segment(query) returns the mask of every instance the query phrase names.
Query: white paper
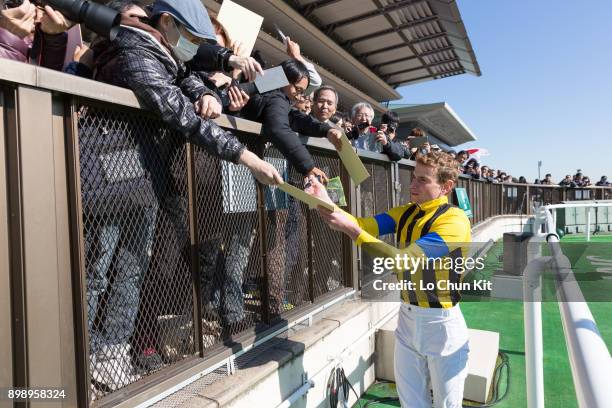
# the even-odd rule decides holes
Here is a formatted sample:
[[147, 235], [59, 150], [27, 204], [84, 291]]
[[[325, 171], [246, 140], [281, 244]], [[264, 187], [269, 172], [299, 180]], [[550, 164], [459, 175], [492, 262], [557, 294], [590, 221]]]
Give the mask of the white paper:
[[242, 50], [239, 56], [250, 56], [258, 36], [263, 21], [263, 17], [255, 13], [244, 7], [237, 4], [230, 0], [224, 0], [217, 16], [218, 20], [226, 30], [229, 36], [231, 41], [242, 43]]
[[282, 67], [278, 66], [270, 69], [265, 70], [263, 76], [258, 73], [254, 82], [260, 94], [289, 85], [288, 79], [287, 78]]

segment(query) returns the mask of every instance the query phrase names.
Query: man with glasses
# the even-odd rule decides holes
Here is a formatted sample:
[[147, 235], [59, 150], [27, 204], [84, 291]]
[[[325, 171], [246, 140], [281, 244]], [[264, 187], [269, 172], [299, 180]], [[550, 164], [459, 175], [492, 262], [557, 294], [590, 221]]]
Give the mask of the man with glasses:
[[372, 132], [371, 125], [374, 115], [374, 110], [370, 104], [366, 102], [361, 102], [354, 105], [351, 110], [351, 120], [353, 125], [351, 134], [347, 135], [351, 139], [354, 146], [358, 148], [370, 151], [380, 151], [377, 147], [377, 141], [375, 137], [376, 133]]
[[292, 105], [301, 98], [309, 87], [310, 80], [309, 71], [306, 65], [297, 59], [288, 59], [281, 64], [289, 83], [286, 87], [261, 94], [254, 95], [240, 112], [242, 117], [262, 123], [262, 133], [267, 141], [271, 142], [303, 177], [310, 175], [319, 176], [322, 180], [327, 181], [327, 175], [314, 165], [314, 161], [306, 148], [302, 143], [296, 132], [306, 136], [321, 137], [326, 137], [335, 145], [339, 145], [340, 133], [329, 125], [301, 112], [297, 109], [293, 109]]
[[299, 98], [294, 104], [293, 107], [297, 109], [301, 112], [307, 115], [311, 113], [312, 105], [312, 99], [310, 95], [306, 96], [305, 95], [300, 97]]

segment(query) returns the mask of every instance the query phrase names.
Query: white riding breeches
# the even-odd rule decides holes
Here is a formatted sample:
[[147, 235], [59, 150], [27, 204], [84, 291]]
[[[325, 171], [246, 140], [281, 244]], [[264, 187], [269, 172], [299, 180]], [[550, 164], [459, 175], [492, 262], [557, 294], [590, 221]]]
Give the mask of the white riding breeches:
[[394, 370], [398, 394], [403, 408], [432, 408], [431, 388], [433, 392], [433, 407], [438, 408], [461, 408], [465, 379], [467, 375], [467, 365], [469, 348], [467, 327], [459, 306], [448, 309], [418, 307], [410, 304], [401, 304], [395, 341]]

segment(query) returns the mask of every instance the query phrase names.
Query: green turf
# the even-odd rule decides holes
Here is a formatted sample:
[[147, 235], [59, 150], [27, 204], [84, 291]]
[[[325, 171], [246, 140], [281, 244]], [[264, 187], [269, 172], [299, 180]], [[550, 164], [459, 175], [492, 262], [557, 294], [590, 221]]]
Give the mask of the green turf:
[[[507, 397], [495, 406], [501, 408], [526, 407], [526, 397], [523, 308], [523, 302], [491, 299], [488, 293], [479, 293], [465, 296], [461, 306], [468, 328], [494, 331], [500, 333], [500, 350], [508, 355], [510, 364], [510, 389]], [[548, 407], [563, 408], [575, 408], [577, 404], [557, 302], [542, 302], [544, 355], [545, 404]], [[609, 320], [612, 315], [612, 302], [588, 302], [592, 313], [609, 349], [612, 345], [612, 325]], [[488, 252], [485, 269], [465, 278], [484, 279], [489, 278], [493, 272], [502, 267], [500, 256], [503, 252], [502, 243], [498, 242]], [[373, 384], [362, 397], [360, 401], [362, 406], [376, 398], [397, 396], [394, 386], [383, 384]], [[568, 235], [563, 238], [562, 243], [584, 242], [584, 236]], [[594, 236], [592, 242], [612, 242], [612, 234]], [[585, 255], [602, 250], [605, 246], [589, 247], [580, 254], [583, 259]], [[400, 403], [371, 404], [367, 407], [397, 407]], [[606, 257], [612, 259], [612, 252], [608, 252]], [[503, 393], [505, 381], [501, 388], [499, 393]], [[577, 267], [581, 265], [579, 260]]]
[[[567, 234], [561, 240], [563, 253], [569, 258], [572, 264], [572, 268], [600, 332], [609, 350], [612, 349], [612, 247], [612, 234], [597, 234], [591, 236], [591, 242], [587, 244], [585, 234]], [[609, 261], [607, 266], [595, 265], [587, 257], [595, 255], [598, 259]]]
[[397, 398], [397, 391], [394, 383], [378, 382], [373, 385], [364, 393], [359, 401], [353, 406], [354, 408], [365, 407], [369, 402], [368, 408], [398, 407], [400, 407], [399, 401], [390, 401], [377, 403], [373, 401], [378, 400], [392, 398]]
[[[597, 233], [591, 235], [591, 242], [595, 242], [612, 243], [612, 233]], [[563, 236], [562, 242], [586, 242], [586, 234], [568, 234]]]

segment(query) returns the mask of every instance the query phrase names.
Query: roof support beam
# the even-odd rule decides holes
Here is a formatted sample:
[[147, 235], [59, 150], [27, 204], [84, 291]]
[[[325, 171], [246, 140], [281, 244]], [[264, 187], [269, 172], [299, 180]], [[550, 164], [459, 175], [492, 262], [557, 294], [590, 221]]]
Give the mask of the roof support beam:
[[433, 22], [438, 20], [437, 16], [429, 16], [424, 18], [416, 20], [406, 23], [387, 29], [368, 34], [360, 37], [353, 38], [341, 44], [341, 46], [351, 45], [356, 43], [374, 38], [395, 32], [399, 32], [404, 29], [411, 28]]
[[396, 10], [398, 10], [407, 6], [416, 4], [426, 2], [426, 0], [403, 0], [395, 3], [380, 7], [376, 10], [365, 13], [332, 23], [326, 26], [322, 27], [322, 31], [326, 32], [331, 30], [332, 31], [340, 27], [350, 24], [358, 22], [374, 17], [386, 14]]
[[331, 4], [337, 3], [344, 0], [319, 0], [310, 3], [300, 8], [299, 9], [300, 14], [307, 18], [308, 17], [314, 13], [317, 9]]
[[422, 69], [431, 68], [441, 65], [454, 62], [460, 62], [458, 58], [450, 58], [452, 59], [448, 59], [433, 63], [422, 66], [418, 66], [413, 68], [405, 69], [398, 71], [389, 73], [382, 76], [381, 78], [385, 80], [395, 75], [417, 71]]
[[[425, 61], [419, 56], [417, 51], [412, 41], [408, 38], [404, 32], [400, 30], [396, 32], [400, 37], [408, 46], [410, 50], [412, 55], [416, 55], [421, 65], [425, 65]], [[388, 23], [393, 27], [397, 27], [398, 24], [396, 22], [391, 16], [390, 14], [383, 14]], [[380, 0], [372, 0], [378, 9], [384, 8]], [[431, 73], [430, 67], [426, 70]], [[363, 59], [367, 61], [367, 57], [362, 57]], [[379, 75], [380, 75], [380, 71], [375, 71]]]
[[429, 75], [425, 75], [420, 77], [414, 78], [407, 80], [399, 81], [390, 83], [388, 84], [394, 87], [397, 87], [402, 84], [407, 84], [413, 82], [431, 78], [436, 79], [443, 76], [445, 77], [450, 76], [460, 75], [465, 73], [465, 69], [460, 69], [458, 70], [448, 71]]
[[[447, 33], [441, 32], [429, 36], [420, 38], [414, 41], [410, 41], [392, 46], [387, 47], [372, 51], [360, 54], [356, 57], [360, 58], [366, 58], [372, 55], [394, 50], [408, 46], [411, 46], [418, 43], [442, 37], [446, 37]], [[423, 54], [416, 53], [416, 49], [414, 53], [416, 57], [418, 57]]]
[[423, 57], [437, 54], [438, 53], [447, 51], [451, 51], [455, 48], [452, 45], [447, 47], [441, 48], [422, 53], [417, 56], [417, 55], [409, 57], [398, 58], [398, 59], [387, 61], [383, 63], [377, 64], [372, 66], [373, 69], [377, 69], [383, 66], [390, 65], [395, 63], [407, 61], [415, 59], [419, 59], [419, 57]]

